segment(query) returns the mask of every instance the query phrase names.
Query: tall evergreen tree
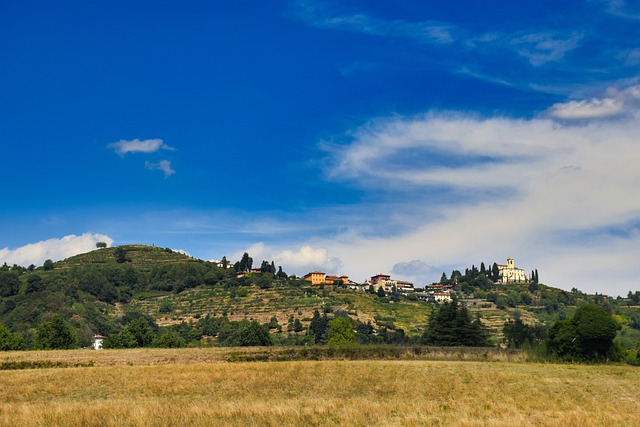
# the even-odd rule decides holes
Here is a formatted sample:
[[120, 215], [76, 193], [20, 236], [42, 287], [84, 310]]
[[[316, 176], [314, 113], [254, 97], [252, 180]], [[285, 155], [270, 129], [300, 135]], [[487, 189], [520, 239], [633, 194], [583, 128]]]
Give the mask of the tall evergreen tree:
[[276, 276], [281, 279], [285, 279], [289, 276], [284, 272], [283, 273], [282, 266], [279, 266], [278, 269]]
[[236, 271], [239, 272], [247, 272], [252, 270], [253, 260], [246, 251], [242, 256], [241, 260], [236, 263], [237, 266]]
[[266, 273], [270, 272], [271, 268], [271, 266], [268, 261], [264, 260], [263, 260], [261, 265], [260, 270], [262, 273]]
[[424, 344], [437, 346], [490, 346], [488, 338], [488, 333], [485, 326], [481, 322], [479, 316], [473, 319], [468, 309], [455, 299], [451, 302], [446, 302], [433, 310], [430, 316], [427, 329], [422, 336], [422, 341]]
[[325, 313], [321, 316], [317, 309], [315, 311], [312, 320], [309, 326], [308, 333], [313, 336], [316, 344], [326, 343], [327, 335], [327, 330], [329, 321]]
[[491, 275], [491, 279], [493, 282], [497, 282], [499, 278], [499, 273], [500, 271], [498, 266], [497, 263], [494, 262], [492, 266]]

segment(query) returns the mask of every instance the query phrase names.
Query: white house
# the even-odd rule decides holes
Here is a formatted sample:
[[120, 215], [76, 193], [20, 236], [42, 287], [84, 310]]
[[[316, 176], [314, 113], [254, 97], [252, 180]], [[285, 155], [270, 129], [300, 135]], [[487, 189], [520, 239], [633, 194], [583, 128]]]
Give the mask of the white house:
[[93, 348], [96, 350], [103, 350], [102, 345], [105, 338], [104, 336], [98, 335], [94, 335], [93, 340]]

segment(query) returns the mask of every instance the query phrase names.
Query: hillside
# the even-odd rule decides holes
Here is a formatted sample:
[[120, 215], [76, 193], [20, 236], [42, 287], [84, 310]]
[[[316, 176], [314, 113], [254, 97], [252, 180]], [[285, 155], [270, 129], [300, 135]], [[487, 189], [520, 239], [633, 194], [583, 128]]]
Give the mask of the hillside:
[[[314, 343], [309, 330], [318, 312], [329, 317], [343, 316], [351, 318], [373, 342], [405, 342], [416, 339], [423, 333], [434, 305], [408, 296], [392, 299], [335, 285], [312, 286], [298, 278], [272, 272], [237, 274], [233, 268], [224, 268], [168, 249], [141, 245], [128, 245], [97, 250], [33, 269], [3, 267], [0, 277], [0, 322], [23, 336], [27, 347], [34, 344], [35, 327], [59, 315], [71, 325], [78, 346], [89, 346], [94, 334], [118, 334], [136, 318], [144, 318], [155, 336], [168, 331], [178, 340], [174, 345], [220, 343], [229, 338], [242, 321], [255, 321], [268, 325], [275, 342], [285, 344]], [[549, 326], [557, 320], [571, 315], [577, 304], [587, 301], [605, 305], [623, 325], [619, 339], [630, 349], [640, 338], [640, 318], [637, 308], [627, 302], [579, 292], [569, 292], [540, 284], [503, 285], [492, 282], [472, 268], [463, 275], [456, 272], [454, 291], [473, 314], [479, 313], [484, 325], [489, 328], [493, 345], [502, 342], [502, 328], [508, 319], [519, 318], [531, 325]]]

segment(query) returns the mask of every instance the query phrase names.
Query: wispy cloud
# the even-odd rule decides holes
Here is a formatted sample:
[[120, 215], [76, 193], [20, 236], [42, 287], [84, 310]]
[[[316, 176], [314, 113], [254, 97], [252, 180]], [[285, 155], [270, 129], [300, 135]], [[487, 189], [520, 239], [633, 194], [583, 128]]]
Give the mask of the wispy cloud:
[[605, 5], [606, 10], [610, 13], [617, 16], [629, 19], [636, 20], [640, 20], [640, 5], [637, 1], [633, 0], [594, 0]]
[[106, 235], [95, 233], [86, 233], [79, 236], [75, 235], [68, 235], [61, 238], [54, 238], [34, 243], [29, 244], [13, 249], [5, 248], [0, 250], [0, 263], [15, 264], [26, 266], [33, 264], [37, 266], [42, 265], [45, 260], [49, 259], [56, 261], [64, 259], [74, 255], [91, 251], [96, 249], [96, 243], [101, 242], [105, 242], [109, 246], [113, 243], [113, 239]]
[[338, 13], [317, 2], [307, 1], [298, 1], [294, 12], [297, 17], [313, 27], [344, 30], [378, 36], [383, 36], [401, 38], [407, 38], [422, 43], [449, 44], [454, 41], [455, 26], [432, 21], [412, 22], [404, 20], [386, 20], [377, 18], [365, 13]]
[[108, 144], [107, 147], [114, 150], [119, 155], [123, 156], [129, 153], [154, 153], [160, 150], [175, 150], [174, 148], [165, 144], [162, 139], [148, 139], [144, 140], [134, 139], [132, 140], [121, 140], [117, 142]]
[[175, 170], [172, 169], [171, 165], [171, 161], [167, 160], [162, 160], [158, 162], [154, 162], [146, 161], [145, 164], [145, 168], [152, 170], [159, 170], [163, 172], [165, 176], [165, 178], [175, 174]]
[[561, 59], [570, 51], [578, 47], [584, 36], [579, 33], [574, 33], [564, 36], [555, 32], [544, 32], [540, 33], [532, 33], [513, 38], [510, 43], [518, 54], [527, 58], [533, 66], [540, 66], [553, 61], [557, 61]]

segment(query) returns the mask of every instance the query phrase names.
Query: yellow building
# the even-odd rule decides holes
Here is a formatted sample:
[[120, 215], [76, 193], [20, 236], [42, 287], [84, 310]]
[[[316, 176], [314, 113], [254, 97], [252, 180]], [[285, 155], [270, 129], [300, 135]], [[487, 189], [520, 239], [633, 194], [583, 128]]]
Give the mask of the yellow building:
[[343, 276], [326, 275], [326, 273], [317, 271], [313, 271], [303, 276], [303, 280], [310, 282], [313, 285], [317, 285], [324, 284], [333, 285], [337, 283], [337, 282], [341, 282], [346, 285], [349, 283], [349, 277], [342, 275]]
[[303, 276], [303, 280], [311, 282], [312, 285], [316, 285], [325, 284], [325, 278], [326, 274], [324, 272], [314, 271]]

